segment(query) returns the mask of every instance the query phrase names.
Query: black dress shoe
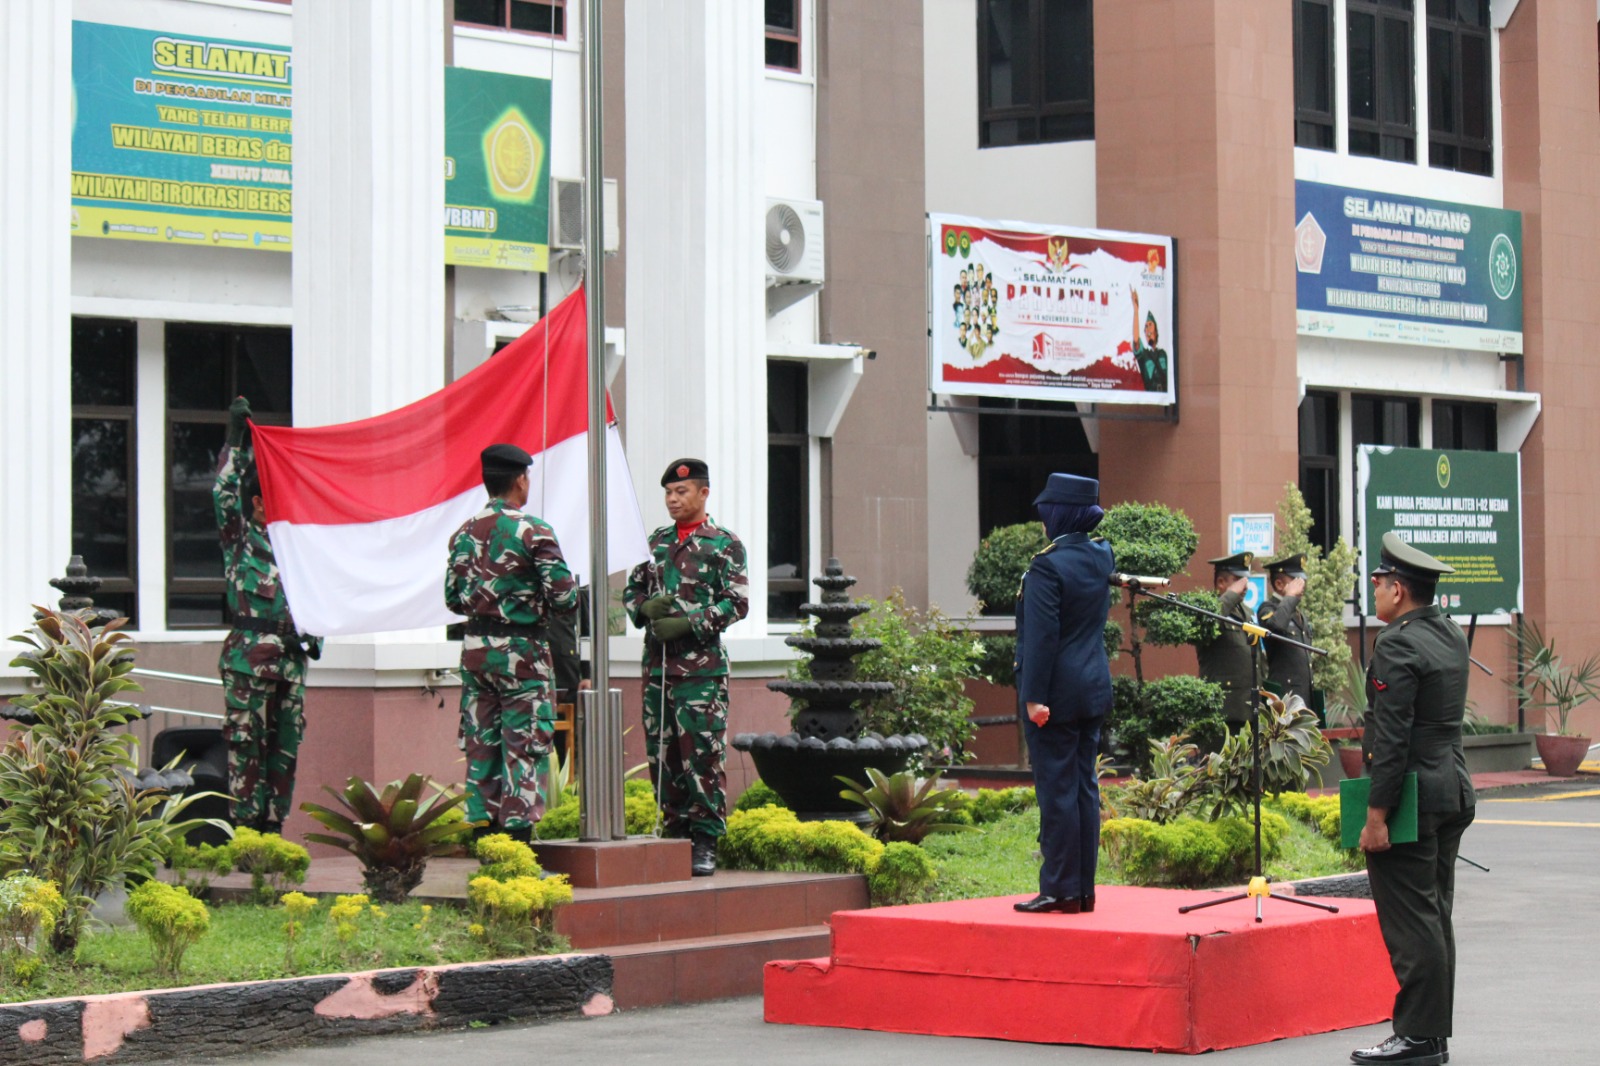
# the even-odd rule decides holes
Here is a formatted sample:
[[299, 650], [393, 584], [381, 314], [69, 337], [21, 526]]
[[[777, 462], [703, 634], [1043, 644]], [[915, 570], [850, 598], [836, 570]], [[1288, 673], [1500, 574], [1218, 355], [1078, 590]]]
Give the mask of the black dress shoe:
[[1079, 897], [1080, 909], [1081, 913], [1089, 913], [1095, 911], [1096, 898], [1093, 892]]
[[1080, 901], [1077, 897], [1067, 898], [1049, 896], [1040, 894], [1031, 900], [1014, 904], [1014, 910], [1025, 913], [1063, 913], [1070, 914], [1079, 913], [1081, 909]]
[[1438, 1038], [1415, 1038], [1393, 1035], [1377, 1046], [1353, 1051], [1350, 1058], [1356, 1064], [1405, 1064], [1409, 1066], [1443, 1066], [1446, 1056], [1442, 1041]]

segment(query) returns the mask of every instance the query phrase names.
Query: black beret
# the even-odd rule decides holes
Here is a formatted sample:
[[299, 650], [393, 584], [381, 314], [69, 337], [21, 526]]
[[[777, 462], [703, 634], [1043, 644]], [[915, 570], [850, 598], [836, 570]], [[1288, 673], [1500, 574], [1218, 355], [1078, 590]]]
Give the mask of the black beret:
[[704, 461], [693, 458], [681, 458], [669, 463], [659, 483], [664, 487], [675, 482], [694, 479], [709, 482], [709, 469]]
[[483, 475], [508, 474], [515, 475], [524, 473], [532, 462], [532, 458], [526, 451], [512, 444], [498, 443], [489, 446], [482, 451], [480, 457]]

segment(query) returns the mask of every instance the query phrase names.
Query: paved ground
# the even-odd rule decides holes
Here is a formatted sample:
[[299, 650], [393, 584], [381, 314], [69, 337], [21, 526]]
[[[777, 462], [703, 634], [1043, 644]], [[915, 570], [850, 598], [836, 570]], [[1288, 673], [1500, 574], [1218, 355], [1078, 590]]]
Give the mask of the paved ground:
[[[1477, 822], [1464, 839], [1464, 855], [1490, 867], [1486, 873], [1461, 865], [1456, 906], [1459, 954], [1456, 1029], [1451, 1048], [1452, 1066], [1586, 1066], [1600, 1058], [1592, 1036], [1600, 993], [1600, 892], [1600, 780], [1590, 779], [1499, 790], [1481, 796]], [[389, 1066], [397, 1062], [424, 1062], [432, 1066], [520, 1066], [546, 1058], [568, 1066], [617, 1063], [780, 1064], [826, 1062], [833, 1066], [1047, 1063], [1057, 1066], [1134, 1063], [1143, 1053], [769, 1025], [762, 1022], [760, 1000], [746, 999], [697, 1006], [641, 1011], [592, 1020], [381, 1038], [252, 1057], [261, 1066]], [[1377, 1042], [1389, 1032], [1383, 1025], [1216, 1053], [1204, 1060], [1221, 1066], [1293, 1066], [1347, 1062], [1349, 1049]], [[1307, 975], [1307, 980], [1336, 981], [1338, 974]]]

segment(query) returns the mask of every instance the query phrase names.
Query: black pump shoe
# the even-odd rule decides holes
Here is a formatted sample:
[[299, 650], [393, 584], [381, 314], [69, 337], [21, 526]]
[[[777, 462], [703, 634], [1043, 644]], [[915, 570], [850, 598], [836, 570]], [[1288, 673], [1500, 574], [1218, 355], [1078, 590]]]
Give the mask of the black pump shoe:
[[1373, 1047], [1355, 1050], [1351, 1055], [1352, 1062], [1359, 1064], [1403, 1064], [1407, 1066], [1443, 1066], [1446, 1054], [1440, 1038], [1415, 1038], [1393, 1035], [1380, 1044]]
[[1093, 892], [1079, 897], [1080, 909], [1081, 913], [1090, 913], [1095, 910], [1096, 898]]
[[1025, 913], [1061, 913], [1072, 914], [1079, 913], [1081, 909], [1081, 902], [1077, 897], [1067, 898], [1049, 896], [1040, 894], [1031, 900], [1014, 904], [1014, 910]]

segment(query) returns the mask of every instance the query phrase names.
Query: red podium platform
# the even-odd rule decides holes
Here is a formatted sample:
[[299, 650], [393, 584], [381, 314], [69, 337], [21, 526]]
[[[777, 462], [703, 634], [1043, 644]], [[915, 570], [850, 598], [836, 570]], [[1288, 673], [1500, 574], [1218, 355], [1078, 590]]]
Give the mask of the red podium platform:
[[765, 1018], [767, 1022], [1195, 1053], [1380, 1022], [1389, 1017], [1396, 988], [1370, 900], [1336, 900], [1338, 915], [1267, 900], [1265, 923], [1255, 924], [1252, 900], [1180, 915], [1177, 907], [1215, 897], [1214, 893], [1102, 886], [1094, 914], [1022, 915], [1011, 908], [1023, 896], [839, 912], [833, 916], [831, 958], [767, 963], [765, 974]]

